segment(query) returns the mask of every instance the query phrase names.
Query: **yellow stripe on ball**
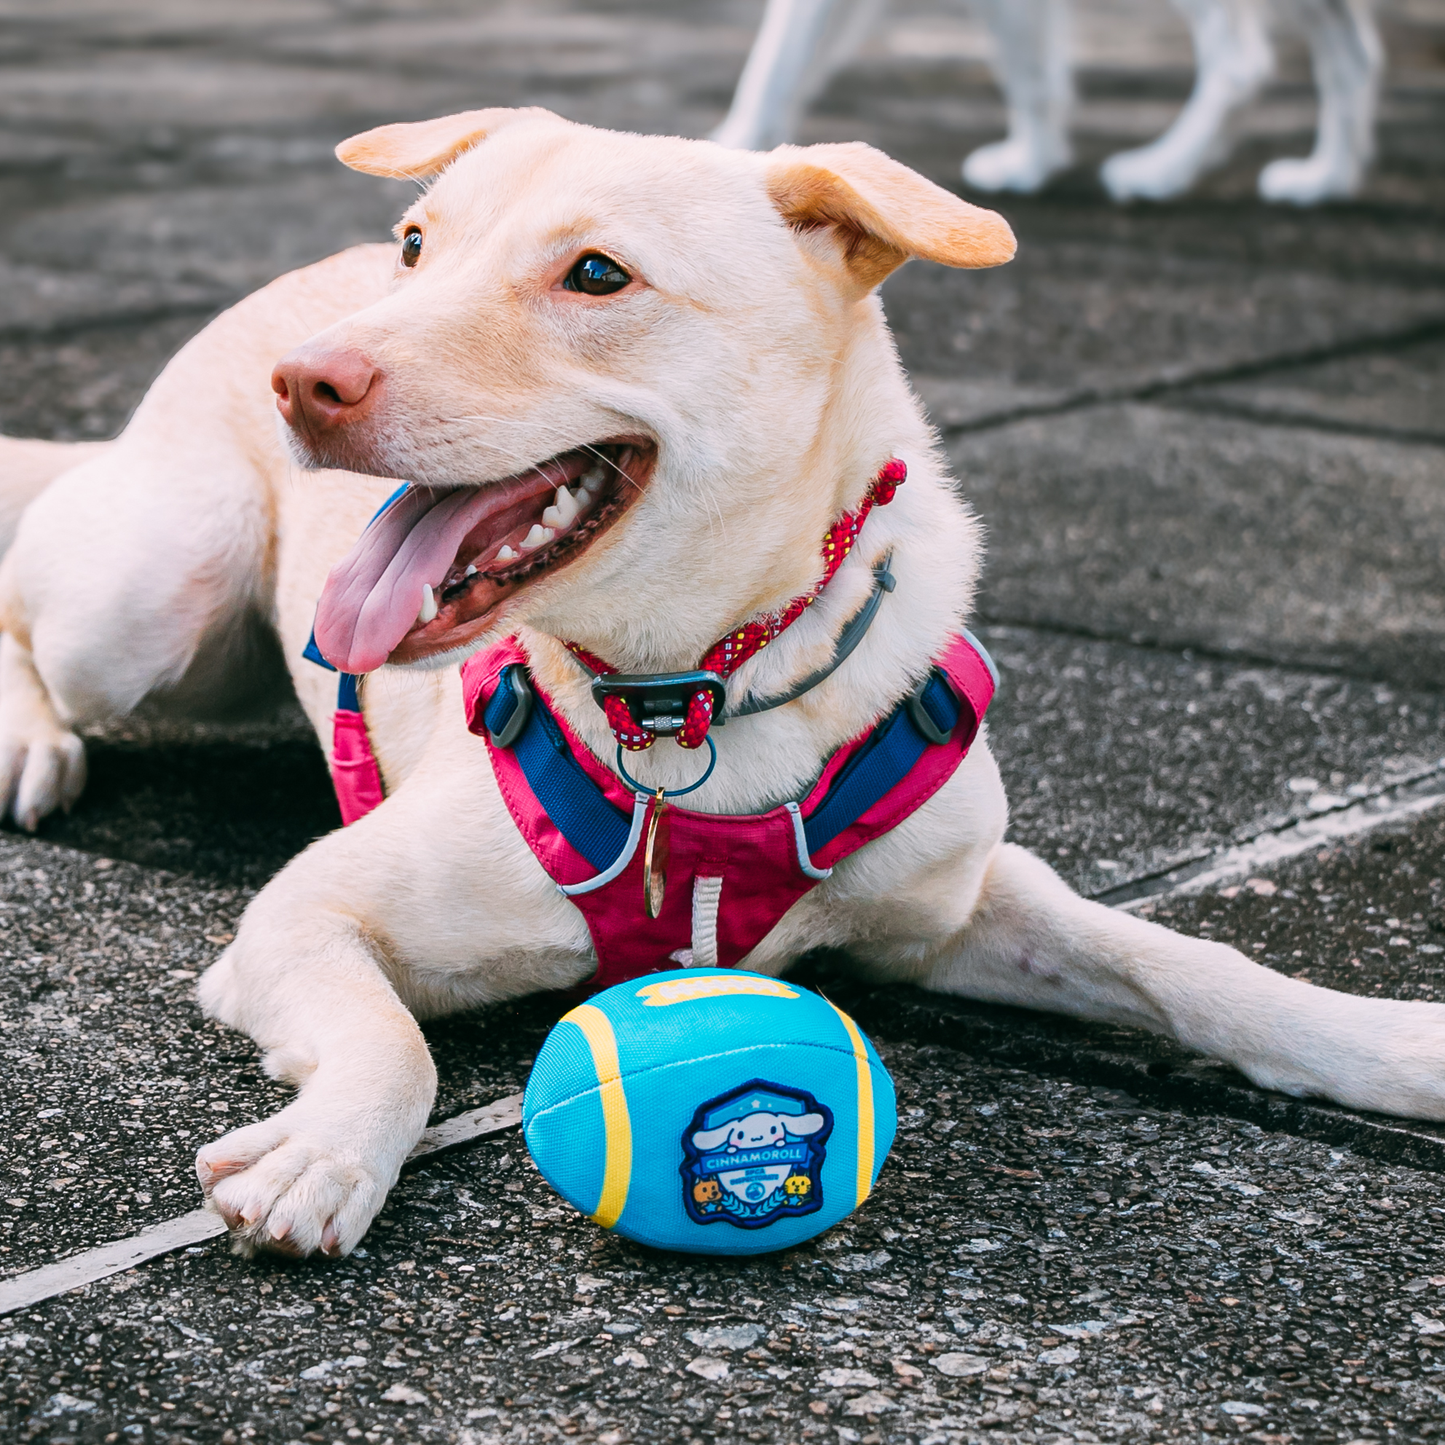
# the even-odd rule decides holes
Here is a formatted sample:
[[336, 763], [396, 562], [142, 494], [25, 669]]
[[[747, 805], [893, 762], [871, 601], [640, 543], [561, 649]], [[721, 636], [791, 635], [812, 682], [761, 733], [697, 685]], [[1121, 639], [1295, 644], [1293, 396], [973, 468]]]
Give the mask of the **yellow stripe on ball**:
[[871, 1067], [863, 1039], [853, 1020], [828, 999], [829, 1004], [839, 1016], [850, 1038], [856, 1066], [858, 1093], [857, 1187], [856, 1202], [860, 1206], [871, 1192], [873, 1170], [875, 1131], [873, 1089]]
[[599, 1084], [604, 1120], [605, 1142], [603, 1183], [596, 1209], [591, 1218], [603, 1228], [612, 1229], [624, 1212], [629, 1188], [632, 1162], [632, 1130], [624, 1088], [621, 1079], [616, 1038], [609, 1020], [601, 1010], [590, 1004], [584, 1004], [565, 1015], [562, 1022], [571, 1022], [581, 1030], [590, 1048]]

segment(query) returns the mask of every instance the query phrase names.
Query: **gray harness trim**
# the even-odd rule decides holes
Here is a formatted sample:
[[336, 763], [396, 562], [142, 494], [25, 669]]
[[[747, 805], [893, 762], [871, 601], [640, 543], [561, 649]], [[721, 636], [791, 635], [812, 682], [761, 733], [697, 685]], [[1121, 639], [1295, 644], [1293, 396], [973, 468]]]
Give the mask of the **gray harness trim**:
[[784, 693], [765, 698], [752, 700], [732, 708], [714, 719], [714, 725], [722, 725], [727, 718], [752, 715], [779, 707], [797, 699], [824, 681], [841, 666], [862, 641], [876, 615], [884, 595], [894, 590], [897, 582], [890, 570], [892, 555], [891, 551], [873, 567], [873, 589], [865, 603], [847, 624], [839, 636], [832, 657], [827, 664], [810, 674]]

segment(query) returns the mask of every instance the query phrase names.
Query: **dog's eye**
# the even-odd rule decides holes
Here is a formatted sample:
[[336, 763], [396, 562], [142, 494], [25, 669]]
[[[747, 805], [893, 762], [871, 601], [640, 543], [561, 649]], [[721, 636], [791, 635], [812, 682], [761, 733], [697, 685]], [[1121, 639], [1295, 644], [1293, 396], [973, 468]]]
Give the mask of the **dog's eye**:
[[401, 244], [401, 257], [403, 265], [407, 267], [414, 267], [419, 259], [422, 251], [423, 239], [421, 230], [416, 227], [410, 227], [404, 233]]
[[564, 282], [564, 288], [591, 295], [607, 295], [622, 289], [630, 282], [631, 277], [619, 264], [602, 254], [592, 253], [579, 259], [568, 274]]

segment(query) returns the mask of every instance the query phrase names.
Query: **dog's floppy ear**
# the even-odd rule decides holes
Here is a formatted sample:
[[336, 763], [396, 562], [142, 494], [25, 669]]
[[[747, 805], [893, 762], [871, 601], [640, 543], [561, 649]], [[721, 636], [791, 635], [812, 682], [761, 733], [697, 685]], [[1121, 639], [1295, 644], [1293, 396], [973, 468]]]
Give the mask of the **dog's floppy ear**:
[[461, 153], [509, 125], [525, 119], [556, 116], [540, 107], [480, 109], [422, 122], [388, 124], [356, 135], [337, 145], [336, 154], [345, 165], [358, 171], [392, 178], [422, 180], [437, 174]]
[[919, 257], [955, 267], [990, 267], [1011, 260], [1017, 246], [1009, 224], [997, 213], [969, 204], [863, 142], [779, 147], [764, 158], [767, 191], [784, 219], [799, 230], [828, 225], [840, 235], [849, 272], [866, 289], [871, 289], [910, 257]]

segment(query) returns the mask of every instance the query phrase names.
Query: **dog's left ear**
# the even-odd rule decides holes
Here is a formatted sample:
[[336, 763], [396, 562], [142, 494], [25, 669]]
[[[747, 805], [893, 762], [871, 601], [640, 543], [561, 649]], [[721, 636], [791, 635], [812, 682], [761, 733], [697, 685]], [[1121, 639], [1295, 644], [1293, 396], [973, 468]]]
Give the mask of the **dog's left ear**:
[[999, 214], [966, 202], [865, 143], [843, 143], [807, 147], [781, 146], [764, 157], [766, 189], [784, 219], [798, 230], [829, 226], [840, 236], [847, 271], [867, 291], [907, 260], [917, 256], [957, 268], [991, 267], [1011, 260], [1017, 247], [1011, 228]]
[[460, 113], [423, 122], [388, 124], [353, 136], [336, 147], [336, 155], [348, 167], [369, 174], [399, 179], [425, 180], [437, 174], [456, 157], [502, 129], [523, 120], [543, 118], [561, 120], [552, 113], [539, 107], [493, 108]]

